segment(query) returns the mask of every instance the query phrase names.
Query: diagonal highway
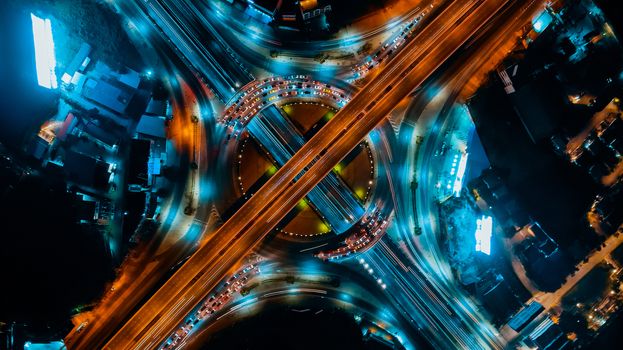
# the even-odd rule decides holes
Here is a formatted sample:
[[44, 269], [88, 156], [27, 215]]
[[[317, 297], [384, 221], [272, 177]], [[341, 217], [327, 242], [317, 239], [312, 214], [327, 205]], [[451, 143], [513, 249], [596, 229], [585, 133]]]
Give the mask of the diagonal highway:
[[192, 256], [127, 322], [105, 345], [103, 349], [147, 349], [157, 347], [180, 321], [233, 267], [249, 250], [253, 249], [290, 210], [353, 148], [378, 124], [397, 103], [416, 87], [420, 85], [474, 35], [495, 15], [501, 10], [508, 0], [480, 0], [476, 1], [455, 1], [442, 11], [372, 80], [321, 130], [289, 161], [235, 214], [213, 234], [211, 239]]

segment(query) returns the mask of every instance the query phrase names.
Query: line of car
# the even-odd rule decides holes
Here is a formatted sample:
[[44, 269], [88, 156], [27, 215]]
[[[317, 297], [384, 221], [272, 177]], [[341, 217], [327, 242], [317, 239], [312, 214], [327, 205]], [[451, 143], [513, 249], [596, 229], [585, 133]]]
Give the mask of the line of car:
[[298, 96], [309, 98], [315, 98], [330, 99], [338, 108], [343, 106], [350, 101], [350, 95], [345, 91], [337, 87], [314, 80], [307, 76], [301, 75], [293, 75], [295, 76], [277, 77], [268, 78], [249, 85], [237, 95], [223, 114], [222, 121], [229, 125], [240, 123], [244, 125], [262, 109], [272, 103], [275, 103], [282, 99], [291, 98]]
[[429, 12], [432, 5], [430, 7], [426, 7], [420, 14], [413, 19], [402, 26], [402, 30], [396, 35], [389, 39], [378, 49], [374, 55], [370, 56], [362, 63], [353, 67], [353, 75], [352, 80], [362, 79], [370, 70], [382, 63], [384, 59], [390, 56], [406, 43], [413, 35], [417, 25]]
[[211, 318], [228, 303], [234, 299], [234, 294], [240, 292], [249, 280], [255, 275], [260, 273], [259, 261], [246, 265], [228, 278], [189, 316], [185, 320], [179, 327], [159, 348], [161, 350], [171, 350], [176, 348], [186, 336], [187, 337], [194, 327], [200, 322]]

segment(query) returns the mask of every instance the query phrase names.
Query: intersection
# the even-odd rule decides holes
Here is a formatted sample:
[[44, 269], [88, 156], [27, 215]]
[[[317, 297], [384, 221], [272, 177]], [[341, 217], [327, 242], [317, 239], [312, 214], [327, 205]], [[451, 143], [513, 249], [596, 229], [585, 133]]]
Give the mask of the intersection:
[[[189, 312], [219, 284], [225, 276], [232, 273], [246, 255], [258, 247], [275, 226], [306, 196], [314, 203], [332, 203], [325, 205], [315, 205], [323, 208], [339, 202], [350, 208], [342, 218], [328, 219], [338, 234], [345, 231], [363, 215], [363, 208], [356, 205], [351, 193], [344, 194], [338, 179], [330, 172], [334, 166], [364, 139], [375, 128], [382, 123], [389, 112], [404, 98], [427, 81], [468, 42], [476, 40], [494, 19], [501, 21], [513, 18], [513, 11], [525, 13], [530, 12], [511, 1], [484, 1], [449, 2], [436, 7], [431, 6], [419, 32], [374, 75], [367, 84], [353, 94], [327, 124], [304, 143], [299, 140], [300, 136], [288, 129], [264, 131], [255, 112], [268, 113], [261, 104], [245, 118], [232, 109], [227, 109], [226, 122], [234, 125], [233, 132], [235, 137], [236, 128], [247, 128], [267, 150], [274, 150], [286, 144], [292, 149], [270, 153], [281, 168], [225, 222], [207, 237], [203, 243], [179, 269], [133, 314], [118, 318], [114, 333], [84, 342], [74, 348], [86, 348], [102, 345], [106, 349], [138, 349], [159, 347]], [[430, 343], [449, 348], [502, 348], [505, 341], [489, 329], [475, 332], [472, 324], [475, 320], [471, 306], [448, 309], [448, 304], [436, 296], [441, 290], [444, 299], [449, 298], [443, 282], [432, 287], [422, 284], [427, 292], [405, 292], [409, 301], [415, 295], [425, 298], [417, 309], [409, 313], [426, 315], [415, 322], [414, 330], [437, 328], [444, 317], [450, 328], [440, 333], [453, 334], [455, 338], [439, 338], [437, 332], [425, 333]], [[392, 270], [395, 247], [392, 243], [381, 240], [381, 249], [369, 253], [374, 264]], [[404, 270], [415, 274], [415, 281], [426, 281], [432, 279], [431, 272], [420, 271], [416, 268]], [[275, 135], [283, 135], [283, 130], [288, 130], [287, 135], [298, 140], [285, 139], [275, 142]], [[157, 7], [148, 0], [148, 16], [152, 16]], [[442, 309], [427, 311], [422, 305], [439, 305]], [[232, 87], [214, 87], [216, 91], [231, 91]], [[395, 271], [392, 278], [402, 281], [401, 272]], [[323, 189], [322, 184], [328, 181], [334, 190]], [[417, 286], [421, 282], [407, 281], [405, 286]], [[342, 228], [338, 228], [337, 222], [350, 221]], [[329, 193], [343, 200], [323, 197]], [[240, 85], [241, 78], [229, 86]], [[397, 301], [397, 308], [405, 307]], [[334, 214], [343, 209], [333, 209]], [[270, 125], [279, 124], [272, 120]]]

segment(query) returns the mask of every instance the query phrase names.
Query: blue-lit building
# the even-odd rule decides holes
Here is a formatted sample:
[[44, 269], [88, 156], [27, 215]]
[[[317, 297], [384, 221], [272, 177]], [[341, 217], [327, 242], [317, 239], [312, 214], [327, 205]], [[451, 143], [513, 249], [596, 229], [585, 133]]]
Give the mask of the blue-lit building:
[[115, 80], [105, 80], [87, 79], [83, 87], [82, 93], [84, 97], [109, 110], [118, 114], [123, 114], [128, 106], [136, 90], [129, 87], [114, 81]]
[[560, 327], [549, 318], [545, 318], [524, 340], [524, 343], [535, 349], [544, 350], [560, 350], [568, 347], [569, 341], [565, 336]]
[[64, 73], [61, 77], [62, 83], [68, 84], [72, 82], [76, 73], [84, 70], [87, 66], [90, 61], [89, 55], [92, 49], [90, 45], [83, 42], [79, 50], [67, 66]]
[[526, 325], [542, 312], [544, 308], [539, 302], [533, 301], [528, 305], [524, 307], [512, 317], [508, 323], [509, 327], [517, 332], [521, 331]]

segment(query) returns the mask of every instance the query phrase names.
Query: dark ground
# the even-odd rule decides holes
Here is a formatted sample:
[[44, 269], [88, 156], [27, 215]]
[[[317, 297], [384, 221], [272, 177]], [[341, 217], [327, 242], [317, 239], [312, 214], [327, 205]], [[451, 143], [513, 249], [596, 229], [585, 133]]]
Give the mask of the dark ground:
[[337, 31], [346, 26], [351, 24], [356, 20], [375, 11], [381, 10], [395, 1], [396, 0], [337, 0], [331, 2], [332, 10], [327, 16], [327, 20], [333, 31]]
[[621, 11], [621, 5], [620, 1], [614, 0], [594, 0], [598, 7], [600, 7], [604, 13], [609, 23], [613, 28], [616, 34], [619, 38], [623, 38], [623, 11]]
[[272, 349], [276, 350], [339, 349], [370, 349], [362, 339], [362, 333], [351, 315], [338, 310], [327, 310], [317, 315], [311, 312], [302, 313], [294, 312], [286, 308], [280, 307], [275, 309], [262, 312], [256, 316], [243, 319], [232, 326], [218, 333], [214, 337], [204, 344], [203, 349], [210, 350], [227, 350], [234, 349], [255, 350]]
[[54, 324], [58, 326], [67, 322], [73, 308], [92, 302], [101, 292], [106, 281], [112, 277], [112, 266], [102, 238], [93, 228], [77, 224], [76, 216], [78, 210], [71, 195], [66, 192], [66, 184], [48, 175], [27, 175], [17, 178], [5, 168], [1, 169], [4, 180], [0, 192], [0, 220], [2, 227], [0, 238], [0, 280], [2, 280], [2, 296], [0, 300], [0, 320], [23, 322], [33, 325]]
[[594, 342], [589, 345], [588, 349], [592, 350], [613, 349], [618, 348], [615, 344], [623, 344], [623, 313], [619, 312], [617, 315], [604, 326], [601, 332], [597, 337]]
[[[57, 174], [38, 173], [35, 169], [30, 175], [22, 175], [25, 163], [22, 159], [20, 167], [0, 160], [0, 321], [27, 323], [31, 331], [39, 335], [54, 333], [62, 337], [66, 332], [61, 329], [69, 325], [69, 317], [79, 306], [87, 306], [97, 298], [113, 275], [111, 260], [101, 234], [94, 227], [76, 224], [77, 207], [62, 178]], [[126, 47], [130, 44], [115, 14], [103, 9], [96, 0], [35, 0], [29, 1], [9, 0], [0, 2], [0, 77], [3, 82], [0, 86], [0, 143], [6, 147], [15, 158], [23, 159], [22, 146], [55, 111], [57, 93], [37, 86], [30, 11], [37, 11], [46, 16], [58, 8], [66, 10], [52, 15], [54, 20], [63, 22], [65, 28], [74, 31], [70, 38], [80, 44], [75, 38], [95, 41], [94, 59], [110, 60], [113, 66], [122, 61], [133, 67], [137, 55]], [[64, 44], [69, 45], [70, 39], [54, 37], [58, 56], [72, 56]]]
[[[594, 244], [595, 234], [589, 230], [585, 217], [596, 192], [596, 186], [587, 175], [567, 161], [557, 157], [546, 142], [534, 144], [525, 132], [520, 120], [512, 110], [511, 105], [500, 86], [490, 86], [480, 90], [478, 94], [470, 103], [470, 109], [475, 120], [477, 130], [492, 165], [498, 171], [513, 197], [517, 199], [521, 206], [564, 248], [570, 248], [578, 240], [586, 250]], [[586, 252], [580, 249], [575, 257], [576, 260], [582, 258]]]

